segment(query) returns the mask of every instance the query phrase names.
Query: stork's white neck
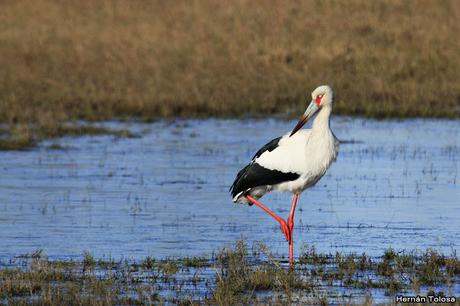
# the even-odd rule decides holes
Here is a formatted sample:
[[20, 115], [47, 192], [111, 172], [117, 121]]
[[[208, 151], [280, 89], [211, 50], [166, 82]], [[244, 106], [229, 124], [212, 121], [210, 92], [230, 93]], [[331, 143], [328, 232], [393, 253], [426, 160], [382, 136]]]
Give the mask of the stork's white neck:
[[329, 129], [330, 117], [332, 109], [331, 105], [326, 105], [321, 108], [313, 122], [312, 126], [312, 130], [315, 131], [324, 131]]

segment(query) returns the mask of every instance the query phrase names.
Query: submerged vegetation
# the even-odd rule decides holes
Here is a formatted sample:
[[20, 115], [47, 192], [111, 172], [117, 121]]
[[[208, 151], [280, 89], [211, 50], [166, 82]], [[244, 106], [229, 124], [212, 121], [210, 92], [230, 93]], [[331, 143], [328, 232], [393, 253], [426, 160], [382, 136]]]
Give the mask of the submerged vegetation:
[[275, 259], [264, 245], [259, 244], [249, 248], [240, 240], [232, 247], [224, 248], [211, 258], [200, 257], [159, 260], [149, 257], [137, 262], [126, 260], [116, 261], [110, 258], [96, 260], [87, 251], [80, 260], [49, 260], [39, 251], [0, 265], [0, 302], [15, 305], [27, 304], [68, 305], [155, 304], [169, 302], [177, 304], [217, 304], [221, 305], [267, 303], [281, 304], [287, 302], [317, 304], [337, 303], [371, 305], [378, 294], [391, 304], [396, 293], [419, 294], [442, 296], [458, 296], [459, 292], [451, 291], [460, 284], [460, 262], [456, 254], [445, 256], [432, 249], [421, 252], [397, 252], [390, 248], [380, 258], [371, 258], [364, 254], [318, 254], [313, 247], [306, 247], [292, 271], [286, 264]]
[[304, 108], [306, 93], [320, 83], [329, 82], [337, 91], [336, 113], [380, 117], [409, 117], [413, 116], [460, 117], [460, 72], [459, 39], [452, 39], [460, 30], [460, 2], [454, 0], [436, 1], [274, 1], [269, 4], [258, 1], [173, 1], [111, 1], [50, 2], [2, 1], [0, 7], [0, 126], [9, 133], [0, 133], [0, 149], [13, 149], [27, 146], [44, 137], [54, 137], [62, 124], [81, 119], [88, 121], [133, 117], [149, 120], [161, 117], [184, 116], [233, 116], [281, 112], [292, 114]]

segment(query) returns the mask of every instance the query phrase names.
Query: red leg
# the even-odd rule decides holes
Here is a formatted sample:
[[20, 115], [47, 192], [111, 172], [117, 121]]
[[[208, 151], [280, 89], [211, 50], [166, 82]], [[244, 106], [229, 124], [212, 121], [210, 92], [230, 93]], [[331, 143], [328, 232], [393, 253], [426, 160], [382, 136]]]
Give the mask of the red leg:
[[292, 268], [293, 262], [293, 237], [294, 219], [294, 215], [298, 197], [298, 196], [295, 192], [293, 195], [290, 212], [288, 218], [287, 222], [283, 219], [250, 195], [245, 196], [247, 200], [261, 208], [279, 222], [281, 227], [281, 230], [284, 234], [289, 244], [289, 263]]
[[280, 223], [281, 230], [285, 236], [287, 241], [289, 241], [289, 235], [290, 237], [289, 228], [285, 220], [283, 219], [275, 213], [273, 212], [267, 207], [251, 196], [249, 195], [244, 196], [252, 203], [256, 205], [262, 209], [270, 215], [277, 221]]
[[292, 267], [293, 261], [293, 237], [294, 219], [294, 215], [297, 202], [298, 196], [295, 192], [292, 199], [291, 207], [287, 223], [289, 231], [289, 237], [288, 241], [289, 245], [289, 262], [291, 267]]

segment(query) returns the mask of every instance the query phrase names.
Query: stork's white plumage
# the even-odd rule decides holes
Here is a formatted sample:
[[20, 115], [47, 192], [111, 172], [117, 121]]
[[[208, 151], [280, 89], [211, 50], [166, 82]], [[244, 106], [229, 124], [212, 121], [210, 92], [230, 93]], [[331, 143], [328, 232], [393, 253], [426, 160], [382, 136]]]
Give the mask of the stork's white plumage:
[[[261, 148], [254, 156], [250, 163], [239, 172], [230, 190], [234, 201], [238, 203], [256, 204], [270, 214], [279, 222], [289, 244], [289, 260], [292, 265], [292, 241], [293, 219], [298, 194], [307, 188], [312, 186], [323, 176], [330, 165], [336, 158], [338, 151], [338, 141], [330, 128], [330, 117], [334, 100], [334, 94], [332, 88], [326, 84], [315, 89], [312, 93], [312, 100], [307, 109], [291, 132], [274, 139]], [[289, 217], [287, 222], [263, 205], [257, 200], [266, 193], [272, 191], [288, 191], [294, 194]], [[305, 123], [317, 113], [311, 129], [300, 130]]]

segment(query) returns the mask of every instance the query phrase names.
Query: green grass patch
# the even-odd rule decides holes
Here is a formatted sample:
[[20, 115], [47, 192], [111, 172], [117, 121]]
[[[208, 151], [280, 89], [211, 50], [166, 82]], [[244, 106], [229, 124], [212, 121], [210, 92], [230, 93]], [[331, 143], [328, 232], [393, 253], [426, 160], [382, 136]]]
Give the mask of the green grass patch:
[[137, 305], [170, 303], [186, 305], [195, 304], [224, 305], [242, 304], [306, 304], [326, 305], [330, 303], [343, 304], [346, 298], [347, 304], [362, 304], [369, 305], [373, 303], [372, 294], [382, 294], [392, 304], [392, 297], [398, 293], [413, 295], [431, 293], [436, 288], [435, 295], [459, 295], [452, 289], [460, 283], [460, 261], [455, 253], [448, 256], [431, 249], [424, 251], [399, 252], [388, 248], [381, 257], [370, 257], [365, 254], [318, 253], [313, 246], [306, 247], [292, 269], [288, 267], [286, 262], [278, 259], [260, 242], [249, 249], [242, 239], [233, 245], [222, 248], [212, 258], [198, 257], [189, 257], [170, 259], [158, 259], [147, 257], [136, 262], [109, 258], [96, 259], [90, 252], [84, 252], [80, 260], [50, 260], [40, 251], [27, 256], [22, 256], [8, 262], [8, 267], [0, 262], [0, 302], [15, 305], [32, 304], [65, 305]]

